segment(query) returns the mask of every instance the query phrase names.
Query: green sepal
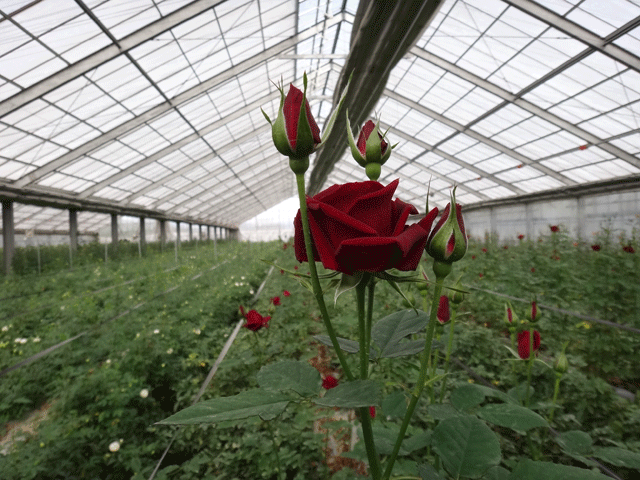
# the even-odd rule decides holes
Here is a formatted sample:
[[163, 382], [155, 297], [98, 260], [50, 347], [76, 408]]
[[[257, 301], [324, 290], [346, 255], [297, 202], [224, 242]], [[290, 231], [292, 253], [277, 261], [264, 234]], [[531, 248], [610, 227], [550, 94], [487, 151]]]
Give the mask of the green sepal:
[[316, 148], [313, 136], [313, 134], [306, 111], [307, 100], [306, 96], [307, 88], [307, 77], [306, 72], [303, 75], [303, 82], [304, 88], [303, 93], [303, 97], [299, 113], [296, 141], [296, 151], [289, 157], [297, 159], [303, 159], [308, 157]]
[[357, 147], [357, 145], [353, 135], [348, 115], [348, 110], [347, 108], [346, 115], [348, 141], [351, 151], [353, 157], [361, 167], [366, 167], [366, 159], [361, 154]]

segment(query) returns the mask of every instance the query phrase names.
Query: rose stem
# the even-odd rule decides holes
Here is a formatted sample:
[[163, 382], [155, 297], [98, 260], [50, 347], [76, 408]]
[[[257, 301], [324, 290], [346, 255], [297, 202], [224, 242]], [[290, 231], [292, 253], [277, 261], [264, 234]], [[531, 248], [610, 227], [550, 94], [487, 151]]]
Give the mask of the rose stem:
[[394, 448], [388, 462], [383, 476], [383, 480], [388, 480], [399, 451], [411, 418], [418, 402], [427, 380], [429, 360], [434, 333], [437, 320], [437, 306], [437, 302], [441, 296], [445, 275], [436, 275], [436, 282], [431, 304], [430, 312], [430, 316], [425, 343], [425, 348], [421, 354], [421, 365], [418, 380], [413, 393], [402, 423]]
[[349, 368], [344, 354], [340, 348], [335, 331], [331, 322], [325, 302], [320, 284], [314, 259], [307, 213], [307, 208], [305, 190], [304, 173], [296, 173], [297, 184], [304, 238], [313, 291], [314, 295], [319, 306], [325, 327], [330, 338], [343, 370], [348, 380], [353, 381], [354, 377]]
[[[367, 328], [366, 327], [365, 298], [367, 285], [370, 280], [370, 275], [365, 273], [356, 288], [357, 309], [359, 329], [360, 351], [360, 378], [364, 380], [368, 377], [369, 360], [368, 341], [366, 337]], [[370, 417], [369, 408], [365, 406], [359, 409], [360, 417], [367, 454], [369, 462], [370, 473], [373, 480], [379, 480], [381, 477], [381, 467], [379, 458], [374, 444], [371, 419]]]
[[457, 305], [453, 304], [451, 307], [451, 318], [449, 326], [450, 329], [446, 354], [445, 361], [445, 368], [443, 381], [440, 394], [440, 402], [442, 404], [445, 393], [448, 375], [449, 370], [450, 366], [450, 362], [453, 340], [453, 336], [455, 323], [457, 312]]

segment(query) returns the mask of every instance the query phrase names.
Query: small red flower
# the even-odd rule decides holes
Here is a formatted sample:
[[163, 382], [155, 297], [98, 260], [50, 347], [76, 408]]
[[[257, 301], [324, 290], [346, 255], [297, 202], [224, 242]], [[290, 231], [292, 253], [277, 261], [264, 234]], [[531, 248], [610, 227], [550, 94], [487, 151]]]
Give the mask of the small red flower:
[[513, 316], [511, 308], [507, 308], [507, 318], [509, 323], [512, 323], [513, 321]]
[[289, 291], [285, 290], [283, 292], [283, 296], [288, 297], [292, 296], [291, 295], [291, 293]]
[[297, 266], [299, 265], [295, 265], [294, 268], [296, 270], [298, 270], [299, 267]]
[[534, 322], [536, 321], [537, 313], [537, 308], [536, 301], [533, 301], [532, 303], [531, 318], [532, 322]]
[[486, 248], [482, 248], [482, 252], [485, 253], [487, 253], [487, 249]]
[[288, 244], [284, 243], [283, 246], [283, 250], [286, 250], [288, 246]]
[[271, 299], [271, 303], [275, 306], [280, 306], [281, 304], [280, 297], [278, 296], [276, 296]]
[[369, 412], [371, 419], [374, 419], [376, 415], [376, 410], [375, 406], [370, 406], [369, 408]]
[[519, 234], [517, 238], [520, 240], [523, 240], [525, 237], [525, 235], [521, 234]]
[[503, 247], [506, 251], [508, 249], [508, 245], [506, 245]]
[[534, 272], [536, 271], [534, 267], [532, 267], [531, 270], [532, 273], [536, 273]]
[[[518, 353], [521, 359], [528, 359], [530, 355], [530, 335], [529, 331], [523, 331], [518, 333]], [[533, 332], [533, 349], [535, 353], [540, 347], [541, 340], [540, 339], [540, 334], [537, 330]]]
[[482, 278], [484, 276], [483, 273], [479, 273], [479, 277]]
[[442, 325], [450, 320], [450, 315], [449, 300], [447, 296], [443, 295], [440, 298], [437, 313], [437, 319]]
[[600, 251], [601, 247], [599, 244], [595, 244], [591, 246], [592, 250], [598, 252], [596, 251]]
[[554, 225], [550, 226], [550, 228], [551, 232], [555, 232], [554, 233], [559, 231], [559, 227], [557, 225]]
[[476, 258], [475, 254], [474, 256], [473, 254], [471, 258], [473, 259], [471, 260], [473, 260], [477, 259]]
[[282, 275], [286, 274], [285, 273], [285, 272], [282, 268], [280, 271], [281, 276]]
[[338, 380], [334, 377], [331, 375], [327, 375], [322, 381], [322, 387], [327, 390], [334, 388], [338, 386]]
[[[263, 327], [268, 327], [268, 323], [271, 318], [270, 316], [263, 317], [255, 310], [251, 310], [245, 315], [244, 315], [247, 321], [243, 326], [248, 329], [255, 332], [259, 330]], [[244, 311], [241, 306], [242, 311]]]
[[573, 242], [573, 244], [571, 244], [575, 247], [578, 247], [579, 243], [578, 245], [578, 242]]
[[636, 253], [635, 252], [634, 248], [630, 245], [628, 245], [623, 247], [623, 251], [629, 253], [634, 254], [632, 253]]

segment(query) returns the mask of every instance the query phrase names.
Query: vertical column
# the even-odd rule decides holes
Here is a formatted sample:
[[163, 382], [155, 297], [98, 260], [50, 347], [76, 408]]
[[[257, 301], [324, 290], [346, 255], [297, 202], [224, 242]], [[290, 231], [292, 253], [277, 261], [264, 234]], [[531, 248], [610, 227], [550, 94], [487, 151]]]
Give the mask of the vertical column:
[[214, 241], [218, 240], [217, 239], [217, 228], [215, 225], [213, 228], [214, 237], [213, 235]]
[[193, 240], [193, 224], [191, 223], [189, 223], [189, 241], [192, 242]]
[[198, 239], [201, 240], [202, 240], [202, 226], [200, 223], [198, 226]]
[[526, 229], [526, 235], [529, 240], [534, 240], [533, 211], [533, 207], [532, 203], [525, 203]]
[[498, 233], [497, 230], [497, 219], [494, 207], [490, 207], [490, 232], [491, 240], [497, 242]]
[[211, 234], [210, 229], [211, 229], [210, 225], [207, 225], [207, 240], [210, 241], [211, 239]]
[[578, 240], [584, 241], [586, 239], [585, 212], [585, 201], [583, 196], [581, 196], [576, 199], [577, 204], [576, 209], [577, 207], [577, 214], [576, 216], [577, 224], [576, 228]]
[[179, 246], [181, 242], [180, 221], [176, 221], [176, 245]]
[[70, 243], [70, 248], [72, 252], [77, 251], [78, 243], [78, 233], [77, 214], [77, 210], [69, 209], [69, 221]]
[[140, 217], [139, 237], [140, 247], [142, 252], [144, 253], [146, 246], [146, 236], [145, 223], [145, 219], [144, 217]]
[[166, 242], [166, 224], [165, 220], [161, 219], [163, 220], [158, 220], [160, 229], [160, 241], [161, 247], [165, 247], [164, 246]]
[[4, 268], [5, 274], [10, 274], [12, 270], [12, 262], [15, 249], [14, 228], [14, 224], [13, 201], [2, 201], [2, 215], [3, 237], [3, 246]]
[[117, 249], [118, 241], [118, 221], [117, 214], [111, 214], [111, 234], [112, 244], [115, 250], [116, 247]]

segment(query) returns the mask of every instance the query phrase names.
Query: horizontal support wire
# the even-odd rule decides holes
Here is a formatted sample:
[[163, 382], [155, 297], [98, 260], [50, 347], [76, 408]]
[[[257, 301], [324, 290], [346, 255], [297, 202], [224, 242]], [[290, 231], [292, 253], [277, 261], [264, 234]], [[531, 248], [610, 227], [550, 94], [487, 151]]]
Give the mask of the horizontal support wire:
[[[216, 373], [219, 366], [225, 357], [238, 334], [245, 320], [242, 317], [237, 323], [206, 378], [192, 403], [193, 406], [198, 402]], [[153, 480], [164, 459], [181, 430], [183, 426], [179, 426], [174, 433], [169, 443], [155, 467], [148, 480]], [[257, 301], [266, 283], [274, 268], [275, 267], [271, 266], [262, 283], [248, 305], [251, 306]]]
[[[540, 309], [544, 309], [559, 313], [573, 316], [580, 319], [620, 329], [629, 331], [640, 334], [640, 329], [627, 325], [599, 319], [594, 317], [573, 312], [563, 309], [537, 303], [536, 306]], [[467, 285], [462, 285], [466, 288], [473, 289], [512, 300], [525, 303], [531, 303], [531, 300], [523, 299], [502, 293]]]
[[[159, 297], [163, 296], [177, 289], [185, 283], [183, 282], [160, 293], [155, 295], [149, 300], [140, 303], [124, 311], [113, 317], [98, 324], [92, 329], [83, 332], [69, 339], [65, 340], [42, 351], [12, 366], [0, 371], [0, 378], [13, 371], [21, 367], [29, 364], [41, 358], [71, 342], [98, 329], [104, 325], [112, 322], [134, 311]], [[232, 259], [223, 261], [223, 262], [212, 267], [207, 271], [211, 271], [235, 258], [235, 255]], [[200, 273], [189, 280], [194, 280], [200, 277], [203, 273]], [[136, 280], [132, 280], [125, 283], [130, 283]], [[113, 286], [106, 289], [114, 288]]]

